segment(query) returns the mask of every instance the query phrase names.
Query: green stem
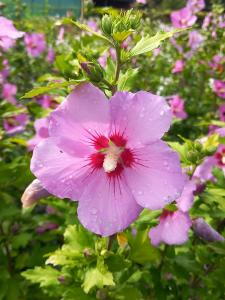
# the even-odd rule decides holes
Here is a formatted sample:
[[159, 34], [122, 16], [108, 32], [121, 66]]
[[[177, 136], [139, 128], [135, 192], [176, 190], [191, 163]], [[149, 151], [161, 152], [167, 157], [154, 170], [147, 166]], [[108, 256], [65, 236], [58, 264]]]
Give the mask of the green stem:
[[113, 96], [117, 90], [117, 81], [118, 81], [121, 69], [121, 64], [122, 66], [121, 59], [121, 51], [120, 47], [117, 46], [115, 47], [116, 51], [116, 67], [115, 76], [112, 86], [113, 86], [112, 91]]

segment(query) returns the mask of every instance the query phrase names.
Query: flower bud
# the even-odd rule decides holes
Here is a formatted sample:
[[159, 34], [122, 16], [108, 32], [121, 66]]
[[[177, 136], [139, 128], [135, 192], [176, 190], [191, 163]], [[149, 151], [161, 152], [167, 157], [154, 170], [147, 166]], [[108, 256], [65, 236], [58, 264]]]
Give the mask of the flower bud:
[[111, 35], [112, 31], [112, 20], [110, 16], [108, 15], [104, 15], [101, 22], [102, 31], [107, 35]]
[[21, 198], [21, 201], [24, 209], [31, 206], [37, 202], [42, 198], [47, 197], [51, 194], [50, 193], [42, 187], [41, 182], [37, 179], [35, 179], [26, 189], [23, 194]]
[[100, 65], [96, 64], [98, 63], [88, 62], [81, 62], [80, 65], [83, 70], [89, 78], [91, 81], [96, 82], [100, 82], [103, 78], [103, 70]]
[[209, 242], [223, 241], [225, 240], [223, 236], [222, 236], [214, 229], [208, 224], [205, 222], [203, 218], [198, 218], [194, 220], [193, 221], [193, 230], [197, 236], [198, 235], [201, 238]]

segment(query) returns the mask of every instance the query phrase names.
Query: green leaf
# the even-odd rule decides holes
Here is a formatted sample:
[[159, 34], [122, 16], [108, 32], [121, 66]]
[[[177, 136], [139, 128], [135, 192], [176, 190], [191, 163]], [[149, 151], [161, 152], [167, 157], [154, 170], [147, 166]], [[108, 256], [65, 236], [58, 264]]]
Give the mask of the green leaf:
[[70, 24], [74, 25], [81, 30], [82, 30], [86, 31], [90, 33], [96, 37], [101, 39], [105, 41], [111, 45], [112, 45], [112, 43], [109, 39], [102, 35], [92, 30], [91, 28], [84, 24], [82, 24], [76, 21], [72, 21], [74, 20], [68, 18], [64, 18], [63, 20], [63, 24]]
[[97, 268], [94, 268], [90, 269], [86, 272], [84, 281], [83, 285], [82, 285], [85, 292], [87, 293], [89, 292], [91, 288], [95, 287], [102, 288], [105, 286], [111, 286], [115, 285], [112, 273], [108, 271], [104, 271], [104, 273], [101, 269], [101, 271]]
[[141, 264], [145, 264], [149, 262], [155, 263], [158, 264], [160, 260], [161, 256], [159, 249], [156, 248], [151, 245], [150, 240], [148, 236], [148, 232], [149, 230], [148, 229], [144, 231], [138, 231], [136, 235], [134, 237], [130, 232], [128, 239], [131, 248], [130, 253], [130, 259], [134, 261]]
[[161, 42], [166, 39], [171, 37], [176, 33], [183, 31], [185, 29], [177, 29], [170, 32], [166, 32], [158, 33], [157, 34], [153, 36], [149, 36], [143, 37], [141, 39], [134, 47], [130, 52], [131, 57], [139, 55], [144, 53], [149, 52], [159, 47]]
[[115, 294], [113, 299], [120, 300], [128, 300], [126, 299], [133, 300], [139, 300], [143, 299], [141, 292], [136, 288], [134, 287], [130, 287], [126, 286], [128, 287], [124, 287], [121, 289]]
[[21, 99], [25, 99], [34, 97], [51, 91], [57, 89], [70, 86], [71, 85], [77, 85], [77, 84], [85, 81], [81, 79], [82, 80], [74, 80], [63, 82], [52, 83], [46, 86], [42, 87], [37, 87], [28, 92], [23, 96], [22, 95]]
[[134, 80], [135, 80], [138, 73], [138, 69], [137, 68], [135, 69], [128, 69], [125, 74], [120, 75], [120, 77], [118, 81], [118, 90], [121, 91], [128, 91], [132, 89]]
[[81, 288], [77, 287], [73, 287], [69, 289], [68, 289], [63, 296], [62, 300], [93, 300], [95, 299], [90, 296], [84, 293], [84, 292]]
[[53, 285], [58, 285], [58, 279], [60, 275], [60, 272], [57, 270], [49, 266], [44, 267], [46, 268], [38, 267], [36, 267], [32, 270], [28, 270], [22, 273], [22, 277], [23, 275], [25, 278], [33, 283], [39, 283], [40, 285], [40, 287], [45, 287]]

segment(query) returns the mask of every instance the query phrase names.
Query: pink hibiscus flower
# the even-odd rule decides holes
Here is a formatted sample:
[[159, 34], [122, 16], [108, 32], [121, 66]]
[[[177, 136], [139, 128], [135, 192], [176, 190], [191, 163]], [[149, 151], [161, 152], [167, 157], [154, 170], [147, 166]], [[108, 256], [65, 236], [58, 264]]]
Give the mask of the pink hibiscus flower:
[[171, 15], [171, 19], [172, 25], [176, 28], [185, 28], [191, 26], [196, 22], [197, 18], [188, 7], [185, 7], [180, 10], [172, 12]]
[[14, 116], [8, 117], [3, 120], [3, 125], [4, 129], [8, 135], [12, 135], [17, 134], [23, 132], [25, 128], [29, 118], [27, 114], [25, 113], [21, 113], [19, 114]]
[[204, 41], [204, 37], [197, 31], [193, 31], [189, 32], [189, 39], [188, 44], [191, 49], [194, 50], [198, 49], [199, 47], [202, 43]]
[[173, 211], [164, 210], [164, 211], [160, 217], [160, 220], [158, 225], [150, 230], [149, 235], [151, 242], [154, 246], [158, 246], [161, 243], [165, 243], [171, 245], [180, 245], [184, 243], [188, 240], [188, 233], [190, 228], [192, 224], [191, 220], [188, 214], [179, 210], [172, 212]]
[[177, 60], [174, 65], [172, 69], [172, 73], [179, 73], [183, 71], [184, 70], [185, 62], [182, 60]]
[[169, 103], [171, 107], [173, 115], [177, 118], [181, 119], [185, 119], [187, 118], [187, 114], [184, 107], [184, 101], [183, 99], [178, 96], [180, 95], [174, 95], [169, 101]]
[[35, 147], [31, 163], [31, 170], [40, 181], [44, 188], [49, 192], [61, 198], [69, 198], [73, 200], [78, 200], [78, 216], [82, 224], [91, 231], [104, 236], [109, 236], [126, 228], [136, 219], [143, 207], [151, 209], [160, 209], [180, 196], [184, 185], [184, 179], [181, 169], [178, 155], [173, 151], [160, 139], [169, 128], [172, 116], [168, 106], [163, 98], [150, 93], [141, 91], [134, 94], [127, 92], [118, 92], [108, 101], [103, 92], [89, 83], [85, 83], [78, 86], [58, 108], [51, 113], [49, 125], [49, 138], [45, 139]]
[[213, 90], [217, 95], [217, 96], [222, 98], [225, 99], [225, 81], [218, 80], [214, 80], [213, 83]]
[[49, 123], [49, 119], [47, 118], [43, 118], [35, 120], [34, 125], [34, 126], [36, 133], [34, 137], [27, 142], [29, 151], [32, 151], [36, 145], [44, 139], [49, 137], [48, 128]]
[[45, 35], [41, 33], [31, 33], [29, 34], [27, 33], [24, 38], [24, 41], [28, 55], [33, 57], [37, 57], [41, 55], [46, 49], [46, 46]]
[[187, 7], [191, 9], [193, 13], [196, 13], [204, 9], [205, 7], [205, 1], [203, 0], [188, 0], [187, 3]]
[[0, 47], [5, 51], [6, 51], [12, 47], [14, 46], [15, 42], [16, 39], [21, 38], [24, 34], [24, 32], [18, 31], [14, 26], [12, 21], [2, 16], [0, 16]]
[[2, 89], [1, 97], [9, 102], [13, 104], [16, 104], [17, 102], [15, 96], [17, 92], [17, 86], [14, 84], [8, 83], [4, 83]]
[[187, 180], [182, 193], [180, 197], [176, 200], [178, 209], [177, 211], [172, 211], [164, 210], [162, 214], [159, 219], [159, 224], [149, 230], [149, 235], [151, 242], [154, 246], [158, 246], [161, 242], [171, 245], [179, 245], [185, 243], [188, 239], [188, 233], [192, 223], [188, 213], [189, 210], [192, 206], [194, 198], [194, 194], [193, 194], [196, 189], [196, 183], [192, 180]]

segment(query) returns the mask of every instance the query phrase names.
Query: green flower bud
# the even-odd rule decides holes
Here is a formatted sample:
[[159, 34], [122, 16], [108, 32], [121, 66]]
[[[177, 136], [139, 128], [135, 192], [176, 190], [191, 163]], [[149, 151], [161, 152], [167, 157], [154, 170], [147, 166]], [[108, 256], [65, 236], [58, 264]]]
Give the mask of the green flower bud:
[[112, 20], [110, 16], [108, 15], [104, 15], [101, 22], [102, 31], [107, 35], [111, 35], [112, 31]]

